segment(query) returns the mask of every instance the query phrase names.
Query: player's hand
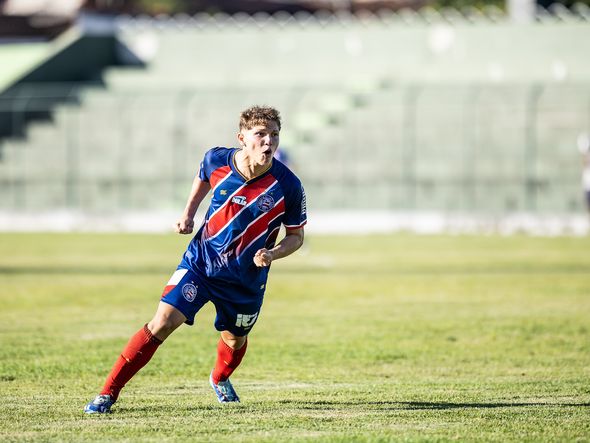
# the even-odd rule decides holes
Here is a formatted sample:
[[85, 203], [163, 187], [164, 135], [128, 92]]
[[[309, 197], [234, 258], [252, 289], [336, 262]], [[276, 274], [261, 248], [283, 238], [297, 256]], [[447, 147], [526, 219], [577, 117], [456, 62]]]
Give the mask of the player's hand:
[[189, 234], [193, 232], [194, 222], [194, 220], [187, 217], [183, 217], [177, 222], [176, 223], [175, 228], [175, 232], [179, 233], [180, 234]]
[[270, 265], [273, 259], [272, 253], [266, 249], [262, 248], [257, 251], [254, 256], [253, 260], [256, 266], [261, 267], [265, 267]]

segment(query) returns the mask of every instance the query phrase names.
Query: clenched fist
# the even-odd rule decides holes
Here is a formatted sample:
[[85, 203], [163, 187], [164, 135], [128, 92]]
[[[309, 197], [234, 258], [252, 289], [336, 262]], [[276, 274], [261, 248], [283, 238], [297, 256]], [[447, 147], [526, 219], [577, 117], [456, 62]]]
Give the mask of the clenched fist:
[[257, 251], [253, 259], [254, 263], [259, 267], [265, 267], [270, 265], [273, 259], [272, 253], [268, 250], [264, 248], [262, 248]]
[[189, 234], [193, 232], [194, 222], [194, 220], [192, 219], [187, 218], [183, 217], [175, 224], [175, 232], [182, 234]]

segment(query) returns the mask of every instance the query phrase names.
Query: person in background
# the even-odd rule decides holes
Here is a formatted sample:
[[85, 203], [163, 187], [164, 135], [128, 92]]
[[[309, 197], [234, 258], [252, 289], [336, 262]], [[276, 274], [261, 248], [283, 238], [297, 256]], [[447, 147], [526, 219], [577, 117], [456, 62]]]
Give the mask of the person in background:
[[590, 135], [587, 133], [582, 133], [578, 136], [577, 145], [578, 143], [578, 148], [582, 156], [582, 186], [584, 193], [588, 214], [590, 217]]

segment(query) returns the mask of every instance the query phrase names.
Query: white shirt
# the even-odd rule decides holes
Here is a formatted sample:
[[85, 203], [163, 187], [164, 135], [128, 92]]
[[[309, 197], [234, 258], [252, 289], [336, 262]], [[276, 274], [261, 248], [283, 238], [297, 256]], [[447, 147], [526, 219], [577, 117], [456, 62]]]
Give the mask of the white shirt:
[[590, 152], [586, 152], [583, 159], [582, 185], [584, 190], [588, 192], [590, 192]]
[[582, 183], [583, 189], [589, 192], [590, 192], [590, 164], [589, 164], [584, 167], [584, 168], [582, 176]]

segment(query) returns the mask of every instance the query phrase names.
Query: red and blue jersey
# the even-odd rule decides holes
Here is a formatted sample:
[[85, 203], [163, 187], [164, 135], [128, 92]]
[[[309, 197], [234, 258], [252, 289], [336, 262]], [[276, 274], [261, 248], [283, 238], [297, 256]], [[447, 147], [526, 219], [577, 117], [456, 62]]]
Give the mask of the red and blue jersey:
[[288, 229], [299, 228], [307, 224], [305, 194], [300, 180], [282, 163], [274, 158], [271, 166], [264, 174], [247, 181], [237, 169], [234, 158], [238, 149], [217, 147], [210, 150], [205, 154], [198, 177], [211, 185], [211, 202], [203, 224], [189, 244], [180, 267], [187, 268], [208, 280], [211, 284], [229, 289], [225, 296], [237, 302], [245, 301], [264, 294], [269, 267], [257, 267], [252, 260], [259, 248], [274, 248], [281, 224]]

